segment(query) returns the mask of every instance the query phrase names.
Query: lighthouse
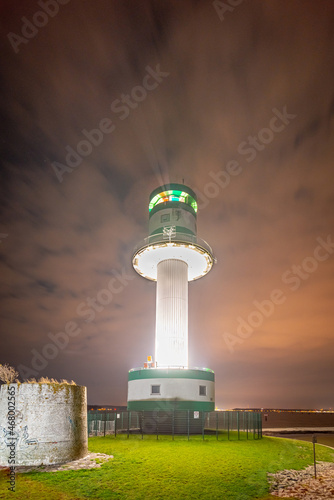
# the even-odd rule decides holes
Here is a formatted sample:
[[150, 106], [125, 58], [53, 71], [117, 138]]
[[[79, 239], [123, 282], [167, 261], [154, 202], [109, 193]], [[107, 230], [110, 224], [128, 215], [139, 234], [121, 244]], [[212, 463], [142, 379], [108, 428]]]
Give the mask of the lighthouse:
[[157, 187], [151, 194], [149, 200], [149, 235], [137, 247], [133, 255], [132, 262], [135, 271], [144, 278], [156, 282], [156, 302], [155, 351], [153, 359], [150, 355], [142, 367], [131, 369], [128, 376], [128, 410], [150, 410], [169, 409], [203, 411], [213, 411], [215, 406], [214, 372], [210, 369], [189, 367], [188, 356], [188, 284], [205, 276], [211, 269], [215, 261], [212, 249], [206, 242], [197, 236], [197, 200], [195, 192], [185, 184], [169, 184]]

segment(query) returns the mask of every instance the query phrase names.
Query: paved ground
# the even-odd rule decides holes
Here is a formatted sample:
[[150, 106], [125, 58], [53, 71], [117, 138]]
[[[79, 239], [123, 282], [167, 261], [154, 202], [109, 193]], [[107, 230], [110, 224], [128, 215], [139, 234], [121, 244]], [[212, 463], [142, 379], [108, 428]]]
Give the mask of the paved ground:
[[315, 432], [301, 433], [295, 433], [293, 432], [289, 433], [283, 432], [285, 433], [270, 432], [267, 430], [263, 432], [263, 435], [272, 435], [272, 436], [285, 438], [294, 439], [305, 441], [312, 442], [313, 435], [316, 435], [317, 443], [332, 447], [334, 448], [334, 433], [319, 433]]

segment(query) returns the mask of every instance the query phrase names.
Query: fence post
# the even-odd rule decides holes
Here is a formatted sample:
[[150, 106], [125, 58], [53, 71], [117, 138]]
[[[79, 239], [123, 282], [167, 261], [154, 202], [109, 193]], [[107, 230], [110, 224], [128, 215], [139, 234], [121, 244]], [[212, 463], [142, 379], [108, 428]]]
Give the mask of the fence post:
[[172, 411], [172, 440], [174, 440], [174, 436], [175, 420], [175, 407]]
[[238, 436], [238, 440], [240, 440], [240, 427], [239, 423], [240, 425], [239, 418], [239, 411], [237, 411], [237, 426]]
[[224, 411], [223, 414], [223, 431], [225, 431], [226, 423], [226, 411]]
[[95, 417], [96, 431], [95, 435], [97, 436], [97, 420], [98, 410], [96, 410], [95, 415], [96, 419]]
[[127, 438], [129, 438], [130, 425], [131, 415], [131, 411], [128, 411], [127, 415], [128, 417], [128, 425], [127, 434]]
[[216, 439], [218, 442], [218, 412], [216, 412]]
[[189, 432], [190, 416], [190, 410], [188, 410], [187, 413], [187, 432], [188, 442], [189, 440]]
[[247, 439], [248, 441], [248, 435], [249, 419], [249, 412], [247, 412], [246, 415], [246, 425]]
[[317, 438], [315, 434], [314, 433], [312, 437], [313, 449], [314, 466], [314, 476], [315, 480], [317, 478], [316, 467], [316, 458], [315, 443], [317, 443]]
[[256, 439], [255, 436], [255, 421], [254, 423], [255, 412], [252, 412], [252, 416], [253, 432], [253, 437], [254, 441]]
[[114, 422], [115, 420], [114, 431], [114, 435], [116, 439], [117, 435], [116, 437], [117, 431], [117, 410], [114, 415], [115, 415], [115, 418]]
[[228, 440], [230, 439], [229, 434], [230, 425], [228, 424], [230, 424], [230, 420], [229, 416], [230, 412], [227, 412], [227, 426]]
[[159, 415], [159, 410], [157, 410], [156, 426], [157, 438], [158, 441], [158, 431]]
[[205, 413], [206, 412], [202, 411], [202, 440], [204, 440], [204, 425]]
[[106, 434], [106, 411], [104, 411], [104, 423], [103, 421], [104, 425], [104, 438]]
[[143, 440], [144, 430], [144, 409], [142, 412], [141, 425], [142, 434], [142, 438]]

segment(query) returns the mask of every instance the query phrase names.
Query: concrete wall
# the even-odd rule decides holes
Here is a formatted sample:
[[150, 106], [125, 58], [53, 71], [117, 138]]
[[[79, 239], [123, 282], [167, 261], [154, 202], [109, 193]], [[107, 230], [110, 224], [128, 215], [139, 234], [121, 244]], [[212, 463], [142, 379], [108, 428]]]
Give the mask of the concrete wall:
[[[15, 457], [15, 465], [30, 465], [53, 464], [71, 461], [83, 457], [88, 454], [87, 443], [87, 404], [86, 387], [64, 384], [36, 384], [6, 384], [1, 386], [0, 395], [0, 465], [8, 466], [8, 459]], [[15, 425], [12, 430], [9, 425], [12, 421]], [[14, 415], [14, 420], [10, 418]]]

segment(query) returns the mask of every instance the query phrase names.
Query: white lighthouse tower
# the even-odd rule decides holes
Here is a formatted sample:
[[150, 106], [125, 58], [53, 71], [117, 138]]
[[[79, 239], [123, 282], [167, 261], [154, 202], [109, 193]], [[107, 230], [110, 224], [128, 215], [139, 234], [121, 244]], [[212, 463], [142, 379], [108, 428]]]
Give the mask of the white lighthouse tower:
[[214, 372], [206, 368], [188, 368], [188, 282], [196, 280], [206, 275], [212, 267], [215, 259], [211, 248], [205, 241], [198, 238], [196, 225], [197, 207], [196, 195], [190, 188], [182, 184], [168, 184], [157, 188], [150, 194], [149, 209], [149, 236], [137, 247], [132, 260], [134, 269], [142, 276], [157, 283], [156, 303], [155, 354], [153, 361], [150, 357], [144, 367], [130, 370], [128, 381], [128, 410], [139, 410], [171, 409], [209, 411], [214, 410]]

